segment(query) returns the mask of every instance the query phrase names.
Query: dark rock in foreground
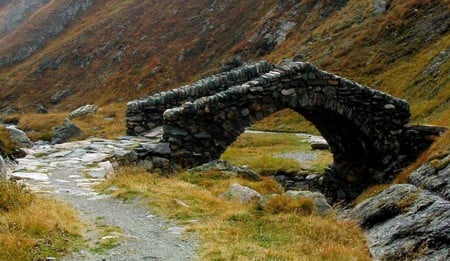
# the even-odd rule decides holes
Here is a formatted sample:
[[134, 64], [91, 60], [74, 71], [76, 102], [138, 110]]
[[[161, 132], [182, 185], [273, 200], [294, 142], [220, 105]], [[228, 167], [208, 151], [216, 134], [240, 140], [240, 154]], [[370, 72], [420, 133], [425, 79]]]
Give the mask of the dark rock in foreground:
[[442, 197], [448, 201], [450, 201], [450, 154], [440, 159], [435, 159], [432, 161], [423, 165], [420, 167], [410, 175], [409, 180], [410, 183], [422, 188], [432, 191]]
[[400, 185], [395, 185], [358, 205], [351, 211], [350, 216], [358, 221], [361, 226], [367, 230], [367, 236], [371, 254], [377, 260], [450, 260], [450, 203], [436, 195], [410, 184], [402, 184]]

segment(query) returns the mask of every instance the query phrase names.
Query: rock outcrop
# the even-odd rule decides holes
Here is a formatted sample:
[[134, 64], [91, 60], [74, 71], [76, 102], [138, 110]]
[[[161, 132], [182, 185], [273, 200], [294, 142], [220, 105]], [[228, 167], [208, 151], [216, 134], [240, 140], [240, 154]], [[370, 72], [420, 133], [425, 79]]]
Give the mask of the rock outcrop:
[[432, 191], [448, 201], [450, 201], [450, 154], [433, 160], [425, 164], [420, 167], [411, 174], [409, 178], [409, 183], [413, 184], [418, 187], [431, 191]]
[[[43, 15], [37, 11], [36, 16], [37, 24], [27, 24], [21, 32], [22, 34], [26, 32], [33, 31], [30, 36], [26, 41], [19, 41], [9, 48], [3, 50], [0, 54], [0, 67], [6, 66], [22, 60], [29, 57], [45, 43], [49, 39], [55, 36], [61, 32], [83, 12], [91, 6], [93, 2], [92, 0], [68, 0], [56, 8], [51, 2], [34, 0], [25, 0], [27, 1], [22, 1], [25, 8], [36, 6], [45, 8], [44, 2], [48, 4], [49, 13]], [[20, 38], [12, 32], [0, 40], [0, 42], [12, 41], [13, 38]], [[20, 18], [19, 22], [24, 18]], [[23, 10], [19, 8], [18, 11]], [[14, 23], [16, 27], [17, 22]]]
[[357, 220], [361, 226], [367, 230], [367, 234], [368, 242], [371, 253], [376, 260], [450, 260], [450, 202], [434, 194], [410, 184], [401, 184], [392, 186], [379, 194], [357, 205], [351, 212], [350, 216]]

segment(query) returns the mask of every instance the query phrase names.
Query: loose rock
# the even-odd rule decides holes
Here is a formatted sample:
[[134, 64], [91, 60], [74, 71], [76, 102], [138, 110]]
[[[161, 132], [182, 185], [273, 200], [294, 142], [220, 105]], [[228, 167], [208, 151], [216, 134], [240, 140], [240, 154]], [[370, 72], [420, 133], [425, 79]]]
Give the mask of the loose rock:
[[18, 147], [25, 148], [30, 148], [32, 147], [32, 143], [25, 133], [23, 131], [11, 126], [9, 126], [7, 127], [10, 137], [10, 138]]
[[248, 203], [252, 200], [255, 199], [259, 199], [261, 198], [261, 194], [260, 194], [256, 191], [250, 188], [234, 183], [236, 184], [231, 185], [231, 187], [226, 192], [222, 194], [222, 198], [223, 197], [230, 200], [236, 200], [244, 204]]
[[240, 176], [250, 180], [256, 181], [260, 181], [261, 177], [255, 172], [247, 167], [241, 167], [235, 166], [223, 160], [215, 160], [210, 162], [194, 168], [189, 169], [188, 171], [191, 172], [201, 172], [211, 170], [218, 170], [234, 176]]
[[71, 120], [66, 119], [63, 125], [54, 128], [54, 133], [51, 144], [58, 144], [66, 142], [73, 138], [78, 137], [82, 135], [82, 132], [80, 128], [74, 124], [69, 121]]
[[96, 105], [86, 105], [81, 107], [71, 112], [68, 117], [69, 120], [89, 114], [95, 114], [98, 108]]

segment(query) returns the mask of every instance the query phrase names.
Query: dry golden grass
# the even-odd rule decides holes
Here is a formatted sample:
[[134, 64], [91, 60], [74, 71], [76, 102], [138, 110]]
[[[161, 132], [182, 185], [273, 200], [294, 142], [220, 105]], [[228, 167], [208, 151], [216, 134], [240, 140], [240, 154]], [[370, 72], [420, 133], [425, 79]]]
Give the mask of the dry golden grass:
[[26, 132], [27, 136], [32, 140], [40, 140], [38, 139], [47, 140], [51, 140], [53, 133], [53, 127], [61, 125], [65, 121], [63, 120], [67, 117], [67, 113], [59, 113], [39, 114], [33, 113], [23, 114], [20, 118], [18, 124], [18, 128]]
[[[76, 138], [78, 139], [83, 139], [90, 136], [106, 138], [114, 138], [125, 135], [126, 126], [125, 123], [125, 117], [126, 103], [113, 103], [99, 108], [96, 114], [89, 114], [79, 118], [73, 119], [72, 122], [82, 129], [84, 135], [81, 137]], [[24, 130], [30, 138], [32, 140], [51, 140], [53, 133], [53, 127], [62, 125], [69, 112], [50, 112], [52, 113], [44, 114], [28, 113], [21, 115], [18, 119], [18, 128]]]
[[[59, 257], [80, 246], [82, 242], [80, 232], [82, 225], [74, 211], [67, 206], [52, 199], [41, 197], [35, 197], [13, 183], [5, 182], [0, 187], [0, 201], [17, 200], [12, 208], [0, 208], [0, 260], [45, 260], [46, 256]], [[13, 205], [4, 203], [8, 206]]]
[[259, 210], [256, 202], [244, 205], [234, 201], [229, 201], [219, 196], [233, 183], [239, 183], [252, 188], [263, 194], [279, 193], [279, 187], [269, 179], [264, 179], [259, 182], [253, 182], [234, 177], [230, 177], [223, 173], [212, 172], [198, 173], [183, 173], [178, 176], [167, 178], [144, 172], [138, 169], [127, 168], [120, 171], [114, 178], [103, 183], [99, 189], [106, 190], [112, 186], [117, 186], [119, 190], [112, 192], [115, 197], [124, 198], [143, 197], [143, 199], [154, 212], [164, 215], [186, 225], [188, 230], [197, 233], [201, 239], [200, 246], [200, 260], [370, 260], [370, 256], [365, 244], [363, 233], [354, 224], [337, 220], [333, 215], [322, 217], [311, 213], [308, 202], [295, 202], [291, 204], [292, 208], [287, 208], [275, 211], [277, 204], [273, 203], [274, 207], [269, 211]]
[[7, 156], [8, 156], [14, 153], [17, 148], [17, 147], [14, 143], [10, 138], [9, 131], [5, 128], [2, 126], [0, 126], [0, 155]]

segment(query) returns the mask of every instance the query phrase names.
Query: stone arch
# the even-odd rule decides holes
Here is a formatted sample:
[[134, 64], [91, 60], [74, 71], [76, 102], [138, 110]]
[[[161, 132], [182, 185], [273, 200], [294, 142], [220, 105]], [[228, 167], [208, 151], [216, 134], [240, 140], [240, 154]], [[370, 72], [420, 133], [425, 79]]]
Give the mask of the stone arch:
[[[264, 62], [250, 66], [243, 67], [224, 74], [214, 76], [193, 85], [156, 95], [144, 100], [131, 102], [128, 107], [127, 116], [127, 124], [130, 135], [150, 127], [149, 123], [163, 126], [163, 140], [170, 148], [170, 161], [184, 167], [192, 167], [218, 158], [236, 138], [255, 122], [279, 110], [290, 108], [302, 115], [315, 125], [329, 143], [334, 156], [334, 162], [324, 174], [325, 191], [334, 198], [354, 198], [364, 188], [371, 184], [384, 182], [398, 169], [410, 162], [425, 148], [431, 143], [423, 137], [437, 131], [431, 128], [419, 129], [408, 125], [410, 116], [408, 102], [318, 69], [311, 64], [296, 62], [276, 67]], [[152, 116], [150, 120], [144, 120], [148, 115]]]

